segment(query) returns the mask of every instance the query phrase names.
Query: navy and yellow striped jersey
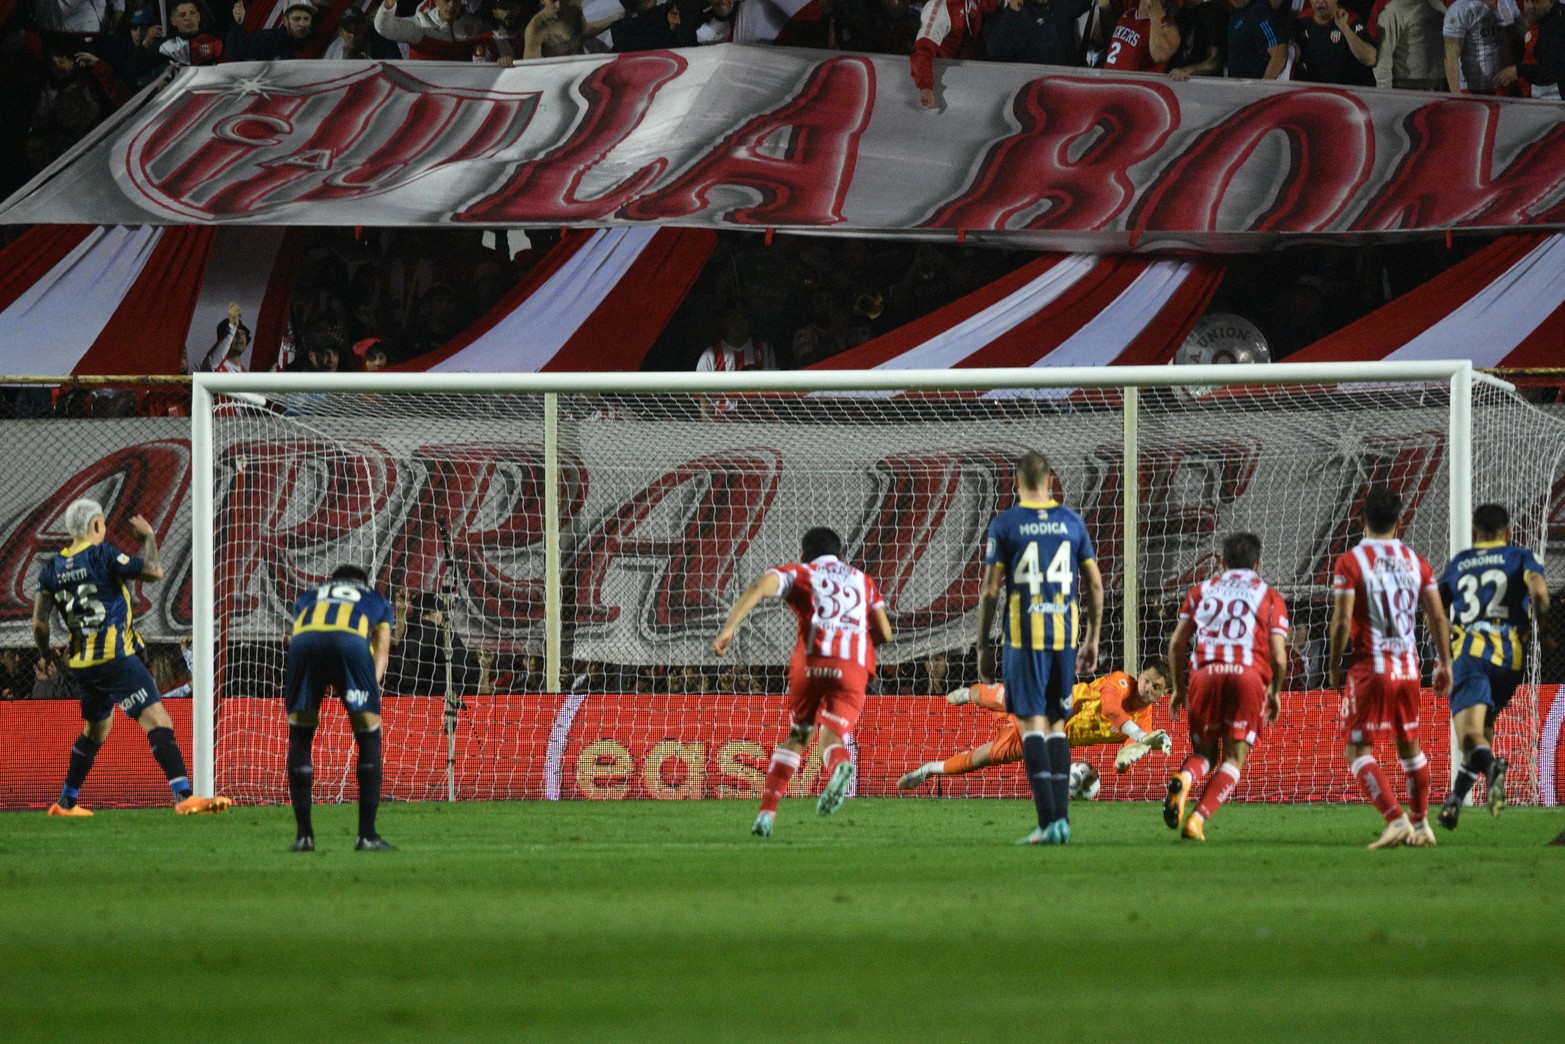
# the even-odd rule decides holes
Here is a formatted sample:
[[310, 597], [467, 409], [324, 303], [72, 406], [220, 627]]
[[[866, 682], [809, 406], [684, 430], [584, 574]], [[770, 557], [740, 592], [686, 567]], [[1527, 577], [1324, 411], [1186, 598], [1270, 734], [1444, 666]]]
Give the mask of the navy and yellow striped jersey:
[[98, 544], [80, 543], [66, 548], [45, 562], [39, 574], [38, 591], [51, 593], [70, 632], [67, 665], [76, 668], [89, 667], [141, 652], [144, 643], [133, 627], [127, 582], [141, 577], [144, 559], [127, 554], [107, 542]]
[[997, 563], [1005, 568], [1007, 621], [1003, 628], [1005, 643], [1012, 648], [1042, 651], [1076, 649], [1079, 639], [1079, 617], [1078, 586], [1081, 566], [1095, 559], [1094, 548], [1079, 514], [1050, 500], [1041, 504], [1019, 504], [997, 515], [990, 525], [985, 557], [986, 569]]
[[346, 633], [356, 635], [367, 643], [375, 627], [382, 624], [392, 625], [393, 613], [390, 603], [375, 590], [350, 580], [333, 579], [303, 593], [296, 599], [293, 609], [293, 636], [314, 632]]
[[1453, 657], [1465, 656], [1498, 667], [1519, 672], [1531, 627], [1528, 573], [1543, 575], [1542, 567], [1530, 550], [1520, 545], [1482, 542], [1451, 559], [1438, 582], [1441, 596], [1451, 612]]

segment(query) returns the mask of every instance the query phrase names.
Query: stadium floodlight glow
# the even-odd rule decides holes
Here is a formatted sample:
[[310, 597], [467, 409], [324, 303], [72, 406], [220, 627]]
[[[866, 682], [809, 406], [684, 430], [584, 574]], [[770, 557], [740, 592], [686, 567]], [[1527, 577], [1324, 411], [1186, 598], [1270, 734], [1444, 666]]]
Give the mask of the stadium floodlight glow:
[[[1399, 488], [1410, 506], [1408, 541], [1434, 562], [1468, 545], [1472, 504], [1494, 499], [1510, 506], [1517, 539], [1543, 553], [1550, 486], [1565, 446], [1565, 429], [1504, 384], [1457, 361], [975, 370], [596, 374], [197, 374], [193, 381], [195, 779], [202, 794], [216, 785], [241, 800], [271, 799], [258, 780], [280, 776], [245, 739], [252, 729], [284, 730], [278, 705], [247, 698], [276, 695], [287, 599], [347, 558], [367, 564], [380, 587], [455, 592], [440, 621], [458, 656], [490, 657], [490, 676], [508, 672], [513, 692], [647, 693], [698, 704], [702, 688], [775, 692], [792, 632], [761, 609], [736, 642], [735, 664], [719, 664], [706, 649], [728, 601], [764, 568], [796, 557], [798, 536], [811, 524], [832, 524], [888, 595], [899, 640], [882, 652], [886, 687], [929, 672], [936, 656], [955, 663], [970, 644], [983, 525], [1011, 497], [1010, 462], [1028, 447], [1050, 456], [1067, 502], [1085, 515], [1109, 586], [1104, 637], [1108, 662], [1133, 670], [1167, 641], [1167, 608], [1213, 560], [1223, 532], [1251, 528], [1263, 537], [1263, 570], [1316, 641], [1324, 638], [1332, 559], [1354, 537], [1357, 500], [1377, 481]], [[431, 798], [557, 792], [557, 749], [477, 792], [457, 784], [438, 720], [415, 754]], [[1536, 750], [1537, 722], [1520, 692], [1506, 725]], [[482, 757], [505, 759], [521, 740], [511, 733], [485, 736]], [[565, 700], [553, 727], [563, 736], [581, 703]]]

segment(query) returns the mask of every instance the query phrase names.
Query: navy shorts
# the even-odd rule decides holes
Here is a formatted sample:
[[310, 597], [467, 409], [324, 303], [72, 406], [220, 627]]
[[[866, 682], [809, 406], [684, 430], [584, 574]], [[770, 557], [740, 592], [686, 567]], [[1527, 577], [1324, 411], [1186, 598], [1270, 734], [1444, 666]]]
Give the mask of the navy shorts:
[[350, 632], [310, 631], [293, 637], [289, 642], [285, 674], [285, 702], [288, 713], [317, 711], [329, 687], [351, 713], [381, 713], [380, 698], [373, 659], [365, 640]]
[[1076, 650], [1040, 651], [1011, 648], [1007, 645], [1003, 650], [1002, 666], [1007, 710], [1016, 717], [1044, 716], [1052, 721], [1063, 722], [1070, 716], [1075, 675]]
[[1506, 708], [1522, 678], [1521, 672], [1510, 670], [1466, 656], [1458, 656], [1453, 665], [1453, 683], [1449, 703], [1453, 715], [1473, 705], [1484, 705], [1490, 708], [1489, 720]]
[[111, 717], [114, 706], [118, 704], [129, 718], [136, 720], [146, 708], [162, 701], [157, 685], [145, 664], [138, 656], [126, 656], [88, 667], [69, 668], [69, 675], [79, 698], [82, 720], [90, 722], [101, 722]]

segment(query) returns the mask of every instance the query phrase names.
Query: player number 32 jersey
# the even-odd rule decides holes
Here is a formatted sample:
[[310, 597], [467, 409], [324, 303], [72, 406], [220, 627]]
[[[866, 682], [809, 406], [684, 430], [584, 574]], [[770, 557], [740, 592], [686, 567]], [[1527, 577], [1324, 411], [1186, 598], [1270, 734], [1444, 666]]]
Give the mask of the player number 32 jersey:
[[850, 665], [863, 670], [866, 677], [875, 672], [875, 652], [869, 629], [869, 615], [872, 609], [885, 604], [874, 581], [858, 569], [828, 554], [807, 563], [797, 563], [775, 568], [780, 584], [777, 596], [792, 609], [798, 620], [798, 642], [794, 654], [794, 663], [812, 664], [822, 661], [833, 661], [834, 666]]

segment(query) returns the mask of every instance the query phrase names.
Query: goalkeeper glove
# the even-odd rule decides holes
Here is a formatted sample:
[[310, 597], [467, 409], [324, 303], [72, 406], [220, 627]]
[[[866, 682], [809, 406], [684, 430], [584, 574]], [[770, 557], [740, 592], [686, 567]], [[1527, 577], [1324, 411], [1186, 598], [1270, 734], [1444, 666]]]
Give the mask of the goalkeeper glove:
[[971, 696], [969, 687], [960, 687], [947, 694], [946, 698], [949, 704], [956, 706], [964, 705], [971, 702]]
[[1149, 753], [1152, 748], [1145, 742], [1135, 741], [1126, 744], [1121, 747], [1115, 759], [1115, 768], [1117, 772], [1122, 773], [1128, 770], [1131, 765]]
[[1167, 754], [1172, 752], [1172, 739], [1166, 731], [1159, 729], [1146, 734], [1143, 741], [1152, 749], [1160, 753]]

